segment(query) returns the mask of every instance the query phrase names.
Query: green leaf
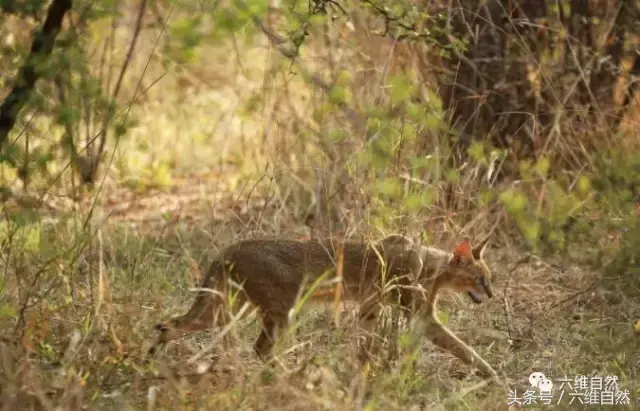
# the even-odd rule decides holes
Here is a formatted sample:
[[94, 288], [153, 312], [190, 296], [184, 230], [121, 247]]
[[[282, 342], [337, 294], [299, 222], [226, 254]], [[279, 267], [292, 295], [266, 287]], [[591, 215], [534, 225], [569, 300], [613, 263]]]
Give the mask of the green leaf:
[[407, 114], [412, 121], [417, 122], [422, 122], [427, 116], [426, 109], [424, 105], [412, 102], [408, 102], [406, 106], [406, 110]]
[[522, 212], [525, 208], [527, 204], [527, 198], [523, 193], [518, 190], [514, 188], [510, 188], [500, 194], [500, 200], [505, 206], [505, 207], [510, 214], [517, 214]]
[[7, 304], [4, 304], [0, 305], [0, 318], [15, 318], [17, 314], [17, 312], [11, 305]]
[[404, 206], [405, 206], [407, 212], [417, 212], [422, 206], [422, 199], [420, 194], [416, 193], [412, 193], [407, 196], [407, 197], [404, 202]]
[[577, 184], [577, 188], [578, 190], [581, 194], [585, 194], [589, 193], [592, 189], [590, 180], [586, 175], [585, 177], [584, 175], [579, 177]]
[[438, 130], [442, 128], [444, 124], [441, 116], [435, 113], [428, 113], [422, 120], [422, 125], [429, 130]]
[[459, 181], [460, 177], [460, 176], [459, 172], [455, 169], [448, 169], [445, 174], [445, 177], [448, 182], [450, 182], [454, 183]]
[[351, 91], [345, 87], [338, 86], [334, 86], [328, 94], [330, 101], [335, 104], [344, 104], [349, 103], [352, 99]]
[[405, 141], [412, 142], [416, 140], [417, 136], [417, 131], [414, 123], [409, 122], [405, 122], [402, 126], [402, 137]]
[[339, 143], [345, 140], [347, 136], [345, 131], [343, 130], [336, 130], [334, 129], [329, 132], [327, 136], [328, 141], [332, 143]]
[[491, 190], [485, 190], [487, 189], [483, 190], [482, 190], [479, 196], [479, 200], [480, 204], [484, 206], [488, 206], [495, 197], [495, 193]]
[[391, 84], [391, 93], [390, 95], [391, 103], [395, 105], [401, 102], [409, 101], [414, 92], [412, 85], [406, 75], [399, 74], [391, 78], [390, 82]]
[[352, 71], [344, 70], [339, 73], [335, 83], [341, 86], [347, 86], [351, 84], [353, 80], [353, 75]]
[[550, 161], [549, 157], [545, 156], [543, 156], [538, 159], [534, 168], [537, 173], [543, 178], [546, 178], [549, 170], [550, 168]]
[[521, 221], [519, 225], [520, 225], [522, 231], [525, 238], [532, 244], [536, 244], [540, 235], [541, 228], [541, 224], [537, 221]]
[[426, 187], [419, 192], [415, 192], [408, 195], [405, 200], [404, 205], [407, 212], [416, 212], [420, 210], [424, 207], [433, 204], [435, 196], [432, 187]]
[[475, 161], [481, 164], [487, 164], [485, 152], [485, 145], [480, 141], [473, 141], [468, 149], [468, 153], [471, 158]]
[[441, 324], [446, 325], [449, 321], [449, 317], [450, 317], [448, 312], [438, 310], [437, 315], [437, 317]]
[[401, 183], [395, 178], [386, 178], [376, 184], [376, 191], [381, 195], [386, 196], [390, 198], [397, 198], [402, 196], [403, 191], [403, 187]]

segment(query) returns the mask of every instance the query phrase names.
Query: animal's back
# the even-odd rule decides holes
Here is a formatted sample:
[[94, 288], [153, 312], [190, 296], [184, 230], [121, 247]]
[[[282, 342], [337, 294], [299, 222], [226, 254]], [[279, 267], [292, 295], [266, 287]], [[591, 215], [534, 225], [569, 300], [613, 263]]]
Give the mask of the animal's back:
[[[247, 286], [277, 287], [288, 290], [301, 284], [305, 277], [311, 281], [336, 268], [338, 244], [326, 241], [312, 240], [264, 239], [242, 241], [229, 247], [222, 253], [220, 258], [230, 267], [230, 276], [236, 281], [243, 283]], [[374, 255], [366, 244], [355, 242], [345, 242], [344, 247], [343, 272], [350, 276], [376, 264]]]
[[[299, 295], [300, 287], [305, 284], [309, 286], [320, 276], [327, 275], [326, 280], [331, 280], [336, 275], [339, 243], [326, 240], [299, 240], [266, 238], [245, 240], [230, 246], [221, 253], [220, 260], [228, 267], [230, 278], [242, 285], [244, 291], [252, 302], [262, 307], [271, 307], [283, 310], [291, 306]], [[357, 299], [359, 294], [377, 285], [382, 272], [380, 258], [382, 256], [393, 265], [392, 275], [402, 275], [419, 265], [417, 254], [411, 254], [412, 241], [399, 237], [373, 245], [355, 241], [343, 242], [342, 274], [347, 298]], [[321, 290], [312, 297], [319, 298], [331, 295], [331, 291], [326, 289], [324, 294]], [[218, 274], [210, 271], [209, 276]]]
[[331, 255], [317, 242], [313, 241], [305, 242], [293, 240], [277, 239], [257, 239], [243, 241], [228, 248], [222, 255], [227, 264], [231, 264], [230, 271], [230, 277], [242, 285], [244, 291], [252, 302], [262, 308], [272, 312], [284, 313], [288, 311], [294, 303], [305, 275], [316, 277], [320, 275], [331, 266]]

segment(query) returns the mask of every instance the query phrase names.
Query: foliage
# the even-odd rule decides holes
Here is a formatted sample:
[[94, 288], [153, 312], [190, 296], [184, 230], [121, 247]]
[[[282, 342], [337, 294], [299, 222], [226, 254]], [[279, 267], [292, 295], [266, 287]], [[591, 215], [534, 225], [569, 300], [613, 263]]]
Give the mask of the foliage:
[[[17, 393], [7, 406], [23, 400], [47, 409], [108, 408], [275, 408], [396, 409], [449, 407], [490, 408], [505, 401], [498, 388], [482, 388], [462, 399], [466, 386], [418, 334], [381, 327], [379, 361], [366, 370], [356, 365], [349, 340], [355, 332], [347, 320], [325, 338], [319, 335], [329, 321], [321, 315], [301, 316], [282, 348], [282, 363], [271, 370], [247, 360], [254, 324], [237, 331], [233, 346], [216, 357], [215, 372], [199, 372], [210, 363], [189, 364], [186, 359], [202, 347], [196, 338], [171, 346], [166, 355], [177, 364], [148, 364], [138, 358], [156, 320], [185, 306], [200, 275], [196, 261], [239, 238], [263, 235], [328, 235], [372, 239], [397, 231], [449, 250], [459, 238], [492, 236], [489, 253], [500, 303], [471, 310], [461, 299], [445, 300], [439, 318], [453, 328], [466, 329], [466, 337], [510, 376], [523, 375], [542, 360], [554, 375], [611, 371], [629, 382], [629, 353], [637, 338], [628, 326], [637, 321], [640, 177], [636, 138], [634, 86], [640, 60], [633, 50], [637, 30], [635, 5], [611, 0], [596, 10], [586, 2], [524, 2], [516, 11], [508, 1], [472, 2], [459, 10], [445, 2], [423, 3], [385, 0], [341, 1], [144, 1], [137, 3], [101, 0], [74, 3], [49, 58], [38, 63], [40, 78], [0, 154], [0, 180], [4, 222], [0, 223], [0, 358], [15, 365], [11, 379], [0, 373], [0, 394]], [[0, 86], [2, 99], [21, 80], [17, 77], [49, 5], [32, 0], [0, 4]], [[85, 184], [98, 183], [90, 196], [79, 196], [69, 163]], [[72, 205], [41, 206], [51, 199], [73, 197]], [[22, 194], [15, 190], [16, 179], [22, 180]], [[406, 350], [394, 359], [397, 345]]]

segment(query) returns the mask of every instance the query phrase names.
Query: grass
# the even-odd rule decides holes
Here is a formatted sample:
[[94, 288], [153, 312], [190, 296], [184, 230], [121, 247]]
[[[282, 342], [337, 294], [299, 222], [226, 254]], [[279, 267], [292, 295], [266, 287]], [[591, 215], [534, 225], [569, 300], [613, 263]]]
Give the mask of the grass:
[[[493, 408], [506, 409], [507, 392], [495, 386], [481, 387], [459, 397], [480, 380], [453, 376], [472, 371], [451, 356], [438, 350], [419, 335], [400, 336], [401, 341], [411, 337], [420, 342], [416, 368], [409, 367], [404, 355], [387, 370], [380, 368], [362, 370], [354, 356], [353, 322], [346, 313], [339, 328], [331, 330], [330, 309], [310, 309], [300, 317], [296, 332], [282, 344], [278, 363], [272, 369], [256, 359], [250, 346], [257, 335], [257, 323], [249, 319], [235, 332], [233, 345], [218, 348], [193, 365], [185, 361], [205, 346], [212, 333], [203, 333], [174, 342], [149, 366], [141, 356], [153, 335], [154, 323], [189, 308], [193, 294], [187, 291], [199, 278], [193, 262], [209, 260], [220, 246], [250, 235], [245, 224], [228, 215], [207, 224], [182, 222], [159, 224], [144, 235], [121, 219], [100, 225], [100, 235], [85, 236], [78, 226], [78, 216], [47, 225], [36, 223], [40, 233], [24, 235], [21, 249], [15, 246], [6, 253], [3, 300], [19, 306], [24, 300], [13, 292], [21, 287], [12, 280], [21, 276], [23, 281], [40, 273], [40, 283], [56, 286], [56, 294], [32, 296], [18, 334], [13, 315], [2, 319], [3, 406], [39, 409], [45, 403], [74, 408], [81, 405], [94, 409], [300, 409], [423, 409], [472, 409]], [[553, 378], [587, 375], [617, 375], [623, 388], [632, 390], [636, 383], [637, 337], [630, 324], [640, 314], [636, 303], [602, 285], [602, 273], [557, 260], [544, 261], [533, 257], [520, 264], [522, 252], [499, 242], [485, 254], [495, 276], [496, 298], [478, 307], [459, 295], [446, 297], [441, 307], [449, 327], [481, 353], [508, 380], [510, 388], [524, 393], [529, 373], [538, 370]], [[90, 240], [74, 254], [65, 251], [82, 238]], [[246, 210], [265, 219], [273, 219], [269, 212], [261, 208]], [[283, 223], [278, 232], [294, 232], [294, 224]], [[45, 264], [50, 257], [56, 260], [57, 267]]]
[[[330, 307], [306, 309], [288, 338], [280, 345], [276, 365], [268, 366], [256, 359], [251, 347], [259, 329], [251, 316], [230, 333], [232, 343], [221, 344], [195, 362], [188, 362], [216, 337], [216, 330], [174, 341], [150, 365], [142, 358], [154, 335], [153, 324], [188, 309], [200, 272], [222, 247], [240, 239], [266, 235], [305, 237], [311, 233], [304, 220], [313, 202], [323, 197], [314, 172], [323, 169], [331, 183], [342, 181], [346, 188], [327, 202], [343, 209], [340, 232], [376, 239], [393, 231], [427, 236], [428, 242], [449, 249], [463, 236], [482, 237], [501, 216], [486, 257], [492, 270], [495, 298], [479, 306], [462, 296], [446, 295], [441, 305], [441, 319], [490, 363], [520, 397], [528, 387], [528, 375], [537, 370], [552, 378], [615, 375], [636, 400], [640, 396], [638, 332], [632, 326], [640, 318], [633, 227], [630, 213], [604, 207], [592, 190], [585, 196], [557, 190], [570, 170], [555, 171], [546, 164], [507, 186], [490, 186], [484, 149], [476, 147], [477, 158], [458, 169], [446, 168], [447, 136], [440, 131], [440, 113], [429, 111], [427, 132], [421, 122], [413, 131], [409, 114], [395, 132], [395, 114], [389, 118], [370, 115], [370, 141], [347, 114], [326, 102], [326, 97], [292, 75], [266, 73], [266, 69], [286, 65], [264, 44], [244, 50], [229, 70], [230, 44], [200, 48], [204, 61], [191, 63], [191, 75], [169, 74], [146, 94], [146, 101], [133, 111], [138, 125], [117, 144], [108, 146], [116, 154], [101, 189], [75, 203], [60, 201], [47, 219], [42, 209], [30, 213], [22, 203], [5, 202], [0, 275], [0, 405], [1, 409], [294, 410], [515, 409], [507, 406], [509, 394], [502, 386], [482, 385], [460, 361], [434, 347], [424, 336], [403, 330], [396, 337], [381, 324], [378, 333], [387, 340], [377, 355], [383, 364], [392, 345], [420, 348], [415, 352], [405, 351], [386, 368], [378, 364], [364, 370], [356, 359], [355, 323], [347, 311], [337, 327], [332, 326]], [[373, 60], [374, 70], [353, 58], [364, 51], [344, 48], [337, 69], [353, 73], [351, 98], [382, 111], [390, 82], [379, 60]], [[561, 225], [574, 204], [584, 237], [567, 237], [564, 250], [549, 241], [551, 252], [532, 253], [519, 217], [535, 215]], [[565, 401], [556, 409], [600, 409], [595, 405], [583, 406]], [[511, 205], [495, 201], [509, 189]], [[323, 69], [311, 54], [305, 67]], [[418, 147], [417, 129], [428, 143], [429, 147]], [[157, 65], [146, 75], [151, 79], [161, 76]], [[146, 62], [136, 61], [131, 70], [138, 73]], [[610, 261], [596, 264], [603, 249]], [[405, 163], [421, 163], [416, 174]], [[393, 90], [396, 99], [403, 100], [403, 90]], [[496, 214], [487, 204], [499, 204]], [[54, 187], [50, 197], [62, 196]], [[182, 87], [185, 77], [194, 85]]]

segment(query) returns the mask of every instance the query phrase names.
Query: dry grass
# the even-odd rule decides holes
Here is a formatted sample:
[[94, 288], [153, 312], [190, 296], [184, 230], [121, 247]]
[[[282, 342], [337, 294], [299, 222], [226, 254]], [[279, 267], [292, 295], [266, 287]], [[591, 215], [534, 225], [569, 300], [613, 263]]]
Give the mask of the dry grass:
[[[174, 342], [149, 366], [141, 357], [153, 336], [152, 327], [157, 321], [185, 310], [193, 297], [189, 290], [199, 279], [193, 262], [208, 259], [220, 247], [238, 239], [275, 231], [288, 235], [305, 230], [285, 222], [273, 230], [274, 213], [255, 206], [246, 210], [247, 224], [229, 207], [215, 221], [152, 225], [145, 236], [127, 225], [126, 218], [101, 225], [101, 236], [94, 235], [90, 245], [81, 251], [74, 265], [61, 254], [62, 266], [45, 273], [52, 282], [56, 276], [70, 276], [55, 296], [35, 298], [36, 307], [27, 311], [23, 336], [12, 332], [14, 320], [4, 319], [2, 351], [4, 378], [2, 403], [5, 409], [48, 409], [47, 403], [69, 409], [87, 405], [90, 409], [300, 409], [438, 409], [468, 409], [495, 408], [506, 409], [507, 393], [497, 386], [480, 387], [460, 398], [461, 393], [478, 383], [473, 377], [453, 377], [472, 371], [451, 356], [436, 349], [418, 334], [412, 337], [421, 340], [416, 369], [409, 367], [404, 355], [389, 368], [360, 369], [354, 353], [353, 322], [346, 312], [338, 329], [331, 329], [330, 307], [307, 310], [296, 325], [296, 332], [281, 344], [277, 364], [272, 368], [258, 361], [250, 348], [257, 335], [257, 323], [250, 318], [233, 332], [233, 345], [220, 345], [193, 365], [186, 362], [204, 347], [211, 335], [205, 333]], [[640, 312], [637, 303], [604, 287], [599, 273], [561, 261], [544, 261], [534, 258], [522, 263], [522, 254], [507, 244], [496, 242], [486, 255], [495, 276], [496, 298], [478, 307], [461, 297], [449, 296], [441, 306], [450, 327], [480, 352], [507, 380], [510, 388], [524, 391], [529, 373], [540, 370], [550, 377], [618, 374], [624, 387], [634, 387], [637, 338], [630, 325]], [[62, 245], [77, 239], [70, 224], [59, 223], [43, 229], [43, 237]], [[32, 254], [24, 258], [34, 262], [29, 271], [35, 271], [39, 258]], [[6, 290], [16, 289], [11, 276], [7, 276]], [[238, 192], [220, 196], [230, 202]], [[261, 227], [250, 221], [271, 221]], [[142, 211], [138, 209], [127, 215], [134, 218]]]
[[[279, 349], [277, 364], [268, 367], [257, 360], [251, 348], [258, 326], [251, 318], [231, 332], [232, 344], [220, 345], [192, 365], [187, 361], [205, 347], [215, 331], [175, 341], [149, 365], [142, 360], [157, 321], [187, 309], [200, 275], [197, 268], [230, 242], [261, 235], [309, 236], [304, 217], [320, 197], [315, 172], [320, 168], [331, 179], [345, 181], [346, 188], [334, 203], [342, 208], [340, 233], [374, 239], [391, 232], [428, 233], [430, 243], [450, 249], [460, 236], [483, 237], [502, 212], [492, 213], [479, 202], [484, 190], [503, 190], [486, 184], [487, 165], [471, 164], [461, 169], [453, 203], [445, 203], [445, 176], [429, 172], [415, 178], [419, 190], [432, 192], [432, 202], [413, 214], [404, 213], [398, 203], [384, 204], [373, 189], [378, 181], [391, 177], [409, 186], [401, 160], [382, 170], [370, 170], [357, 163], [367, 140], [358, 120], [335, 108], [323, 112], [327, 96], [284, 70], [267, 73], [267, 68], [286, 64], [266, 42], [228, 58], [239, 46], [236, 42], [198, 50], [204, 61], [192, 64], [185, 75], [168, 74], [150, 90], [135, 113], [138, 124], [118, 145], [113, 166], [107, 171], [102, 191], [76, 204], [59, 204], [55, 219], [22, 224], [11, 237], [16, 217], [27, 213], [7, 209], [0, 281], [0, 409], [96, 409], [334, 410], [507, 409], [508, 393], [501, 387], [481, 384], [462, 363], [432, 346], [421, 335], [402, 332], [397, 344], [410, 347], [411, 338], [420, 341], [418, 353], [404, 353], [386, 369], [382, 365], [362, 370], [355, 356], [354, 323], [347, 312], [336, 329], [329, 309], [308, 309]], [[460, 296], [447, 296], [441, 307], [448, 325], [498, 370], [510, 387], [523, 394], [529, 373], [542, 370], [547, 376], [618, 375], [622, 387], [638, 395], [638, 336], [631, 326], [640, 316], [640, 303], [624, 290], [628, 279], [576, 263], [580, 259], [563, 252], [549, 259], [527, 255], [511, 220], [505, 218], [495, 233], [487, 258], [494, 275], [495, 298], [477, 307]], [[338, 47], [327, 77], [350, 71], [353, 106], [388, 101], [385, 92], [394, 60], [393, 47], [380, 45], [358, 30], [359, 41]], [[326, 44], [318, 44], [305, 57], [302, 66], [321, 74], [329, 70], [318, 62]], [[423, 136], [435, 153], [448, 147], [436, 128]], [[351, 137], [329, 149], [320, 137], [340, 132]], [[593, 243], [570, 245], [585, 260], [595, 253]], [[419, 149], [417, 142], [408, 140], [398, 157]], [[531, 192], [543, 192], [548, 180], [532, 181]], [[143, 51], [131, 72], [138, 73], [147, 60]], [[160, 77], [160, 66], [152, 66], [148, 79]], [[256, 110], [245, 110], [257, 97], [262, 104]], [[379, 354], [381, 360], [389, 356], [387, 343]], [[582, 409], [566, 402], [557, 409]], [[381, 324], [380, 335], [393, 339]], [[153, 36], [144, 43], [153, 51]], [[415, 369], [408, 359], [417, 356]], [[3, 314], [3, 303], [13, 309]], [[371, 50], [361, 48], [370, 40]]]

